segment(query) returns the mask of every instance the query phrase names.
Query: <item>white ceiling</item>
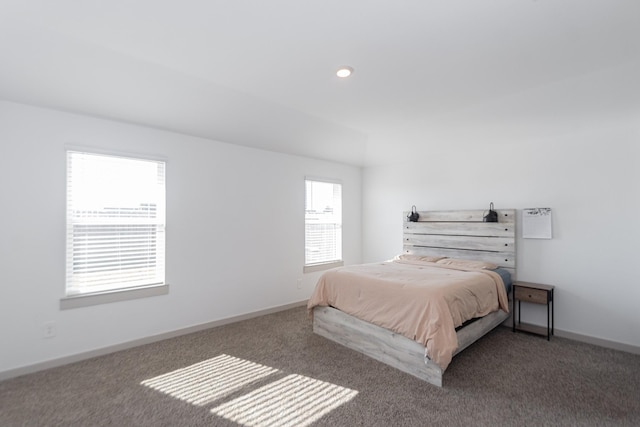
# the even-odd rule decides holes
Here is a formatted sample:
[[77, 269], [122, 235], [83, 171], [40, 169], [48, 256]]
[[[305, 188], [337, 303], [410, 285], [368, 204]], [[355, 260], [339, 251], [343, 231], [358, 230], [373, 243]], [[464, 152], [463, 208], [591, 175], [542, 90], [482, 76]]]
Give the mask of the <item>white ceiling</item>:
[[[515, 141], [519, 138], [542, 136], [597, 117], [640, 113], [640, 0], [131, 0], [0, 0], [0, 99], [48, 107], [140, 124], [243, 145], [361, 165], [373, 165], [395, 160], [429, 144], [487, 138]], [[354, 66], [355, 74], [343, 81], [334, 76], [338, 65]]]

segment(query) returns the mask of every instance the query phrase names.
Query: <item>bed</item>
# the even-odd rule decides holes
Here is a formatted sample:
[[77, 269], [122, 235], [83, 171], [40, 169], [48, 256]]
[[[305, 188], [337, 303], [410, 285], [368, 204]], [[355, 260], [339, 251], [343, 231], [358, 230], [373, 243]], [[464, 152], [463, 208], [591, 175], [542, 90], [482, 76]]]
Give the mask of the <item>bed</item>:
[[[506, 271], [513, 281], [516, 275], [515, 226], [515, 210], [498, 210], [498, 222], [489, 223], [481, 221], [486, 212], [480, 210], [459, 211], [420, 211], [418, 222], [408, 222], [404, 213], [403, 254], [392, 261], [345, 267], [331, 270], [322, 275], [308, 304], [313, 316], [313, 329], [315, 333], [438, 386], [442, 386], [443, 374], [454, 356], [508, 318], [507, 290], [498, 286], [503, 286]], [[483, 282], [481, 289], [458, 291], [475, 294], [495, 288], [494, 307], [478, 306], [475, 315], [468, 319], [451, 308], [442, 308], [442, 303], [430, 302], [422, 304], [424, 288], [430, 289], [426, 294], [435, 292], [437, 298], [446, 286], [437, 280], [444, 280], [444, 276], [453, 280], [455, 288], [467, 283]], [[407, 327], [397, 322], [415, 312], [422, 316], [417, 322]], [[420, 284], [422, 271], [433, 270], [436, 278]], [[373, 301], [371, 294], [382, 294], [382, 301]], [[399, 295], [409, 292], [409, 301], [400, 299]], [[418, 311], [418, 305], [427, 307], [423, 313]], [[459, 297], [442, 297], [451, 302]], [[391, 290], [386, 289], [384, 282], [388, 282]], [[354, 301], [356, 307], [349, 305], [348, 301]]]

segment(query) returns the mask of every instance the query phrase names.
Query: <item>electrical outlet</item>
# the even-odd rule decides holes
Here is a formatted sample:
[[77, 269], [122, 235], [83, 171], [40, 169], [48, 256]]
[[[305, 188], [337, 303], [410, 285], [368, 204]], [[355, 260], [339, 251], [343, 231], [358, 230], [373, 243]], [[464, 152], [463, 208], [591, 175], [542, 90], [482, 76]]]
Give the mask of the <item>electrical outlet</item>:
[[56, 324], [54, 321], [47, 321], [49, 322], [44, 322], [42, 328], [42, 337], [45, 338], [52, 338], [56, 336], [57, 329]]
[[297, 289], [302, 289], [302, 279], [297, 279]]

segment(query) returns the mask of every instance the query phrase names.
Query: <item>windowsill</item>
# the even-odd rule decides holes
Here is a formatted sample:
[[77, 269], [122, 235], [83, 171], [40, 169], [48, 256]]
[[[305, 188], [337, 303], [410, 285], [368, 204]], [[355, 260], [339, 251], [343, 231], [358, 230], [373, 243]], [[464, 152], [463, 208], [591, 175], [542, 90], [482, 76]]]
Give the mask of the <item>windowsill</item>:
[[82, 294], [71, 296], [67, 296], [60, 299], [60, 309], [64, 310], [116, 302], [169, 294], [169, 284], [163, 284], [161, 285], [154, 285], [142, 287], [107, 291], [98, 293]]
[[325, 263], [305, 265], [303, 268], [303, 273], [310, 273], [320, 271], [328, 270], [337, 267], [343, 266], [344, 263], [341, 259], [340, 261], [336, 261]]

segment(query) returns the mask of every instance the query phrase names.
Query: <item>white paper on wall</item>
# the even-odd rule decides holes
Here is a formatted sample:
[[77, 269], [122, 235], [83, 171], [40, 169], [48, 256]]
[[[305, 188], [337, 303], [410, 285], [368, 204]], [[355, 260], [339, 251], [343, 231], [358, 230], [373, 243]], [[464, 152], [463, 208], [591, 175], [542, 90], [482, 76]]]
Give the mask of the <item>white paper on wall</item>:
[[522, 230], [523, 238], [552, 239], [552, 233], [551, 208], [532, 208], [528, 209], [523, 209], [522, 217]]

